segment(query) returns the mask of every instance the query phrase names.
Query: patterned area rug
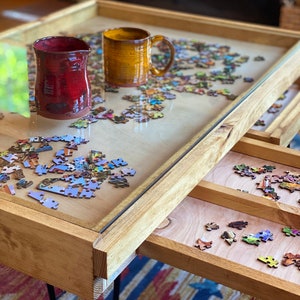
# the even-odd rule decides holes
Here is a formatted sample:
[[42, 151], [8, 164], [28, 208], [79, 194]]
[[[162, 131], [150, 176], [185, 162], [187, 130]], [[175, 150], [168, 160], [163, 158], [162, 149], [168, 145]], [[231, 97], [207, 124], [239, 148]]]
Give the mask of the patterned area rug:
[[[253, 300], [256, 299], [214, 282], [175, 268], [161, 262], [141, 256], [137, 256], [127, 268], [121, 273], [120, 300], [209, 300], [223, 299], [226, 300]], [[0, 300], [49, 300], [48, 296], [46, 283], [34, 279], [4, 266], [0, 266]], [[64, 292], [56, 288], [57, 300], [83, 300], [73, 294]], [[111, 285], [105, 293], [98, 298], [98, 300], [113, 300], [113, 290]]]
[[[229, 288], [217, 283], [175, 268], [161, 262], [141, 256], [137, 256], [125, 270], [121, 273], [120, 300], [209, 300], [223, 299], [226, 300], [254, 300], [255, 298]], [[113, 300], [112, 286], [97, 300]], [[65, 293], [58, 300], [83, 300], [72, 294]]]

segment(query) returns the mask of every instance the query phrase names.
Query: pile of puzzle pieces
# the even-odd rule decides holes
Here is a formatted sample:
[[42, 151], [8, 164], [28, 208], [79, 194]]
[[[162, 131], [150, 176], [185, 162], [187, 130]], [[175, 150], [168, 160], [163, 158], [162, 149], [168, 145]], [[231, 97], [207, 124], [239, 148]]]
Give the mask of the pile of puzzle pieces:
[[[66, 197], [90, 199], [95, 196], [95, 192], [105, 180], [117, 187], [128, 187], [129, 183], [126, 177], [135, 175], [136, 171], [128, 167], [128, 163], [121, 158], [108, 160], [103, 152], [96, 150], [90, 150], [89, 154], [85, 157], [81, 156], [70, 159], [81, 144], [86, 144], [88, 141], [80, 137], [69, 135], [62, 136], [42, 137], [34, 137], [19, 140], [7, 150], [0, 153], [0, 190], [12, 195], [16, 195], [16, 189], [28, 188], [33, 185], [33, 180], [26, 180], [23, 170], [28, 169], [32, 170], [36, 177], [39, 178], [46, 175], [47, 177], [38, 183], [36, 187], [39, 191], [29, 191], [28, 196], [36, 200], [43, 205], [53, 209], [57, 209], [59, 204], [53, 198], [45, 198], [45, 192], [61, 195]], [[51, 151], [55, 152], [51, 162], [47, 164], [41, 164], [39, 158], [40, 152]], [[54, 151], [51, 143], [61, 142], [65, 143], [62, 149]], [[11, 183], [15, 179], [15, 184]]]
[[[266, 174], [260, 182], [256, 183], [256, 188], [262, 190], [264, 197], [276, 201], [280, 199], [280, 197], [276, 191], [275, 192], [274, 184], [278, 184], [279, 188], [288, 190], [292, 193], [296, 191], [300, 191], [300, 173], [294, 173], [289, 171], [285, 171], [284, 174], [271, 174], [273, 175]], [[259, 167], [252, 167], [244, 163], [240, 164], [234, 165], [233, 169], [235, 173], [243, 177], [249, 177], [254, 180], [258, 174], [272, 173], [275, 168], [277, 167], [273, 166], [266, 165]]]
[[[238, 81], [242, 81], [247, 83], [251, 83], [255, 80], [246, 74], [242, 75], [235, 72], [243, 65], [249, 63], [259, 63], [266, 60], [261, 56], [256, 56], [251, 59], [247, 54], [239, 53], [233, 50], [227, 45], [206, 42], [186, 39], [181, 39], [177, 40], [173, 39], [172, 42], [176, 49], [175, 59], [172, 67], [168, 73], [162, 77], [158, 77], [152, 76], [146, 84], [138, 87], [139, 95], [136, 93], [123, 96], [119, 99], [135, 103], [119, 113], [110, 108], [101, 107], [105, 110], [101, 112], [93, 110], [90, 114], [81, 118], [76, 121], [71, 123], [70, 127], [85, 128], [101, 119], [105, 119], [110, 120], [118, 124], [123, 124], [131, 120], [138, 122], [148, 122], [149, 120], [160, 119], [164, 117], [163, 110], [165, 106], [163, 103], [167, 100], [173, 100], [177, 97], [175, 92], [182, 93], [191, 93], [200, 96], [206, 95], [210, 97], [224, 97], [230, 101], [235, 99], [237, 95], [230, 91], [229, 86], [233, 86]], [[105, 101], [103, 91], [107, 93], [119, 93], [119, 87], [109, 86], [104, 83], [103, 68], [102, 32], [83, 34], [76, 36], [89, 44], [91, 48], [91, 54], [89, 55], [88, 72], [92, 90], [93, 99], [93, 103], [97, 104]], [[28, 54], [30, 97], [31, 111], [35, 111], [34, 102], [35, 60], [32, 47], [28, 46]], [[152, 63], [159, 67], [164, 66], [169, 59], [169, 55], [168, 50], [163, 43], [157, 43], [157, 53], [152, 54]], [[224, 88], [220, 88], [219, 85], [224, 85]]]

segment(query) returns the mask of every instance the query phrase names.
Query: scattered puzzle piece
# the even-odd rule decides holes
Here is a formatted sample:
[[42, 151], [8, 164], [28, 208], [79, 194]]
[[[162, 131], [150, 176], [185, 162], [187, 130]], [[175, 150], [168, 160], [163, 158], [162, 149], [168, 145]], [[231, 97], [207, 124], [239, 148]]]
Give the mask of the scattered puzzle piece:
[[235, 228], [239, 230], [243, 230], [242, 229], [247, 227], [248, 223], [247, 221], [233, 221], [235, 222], [231, 222], [227, 225], [230, 227]]
[[254, 245], [259, 246], [261, 241], [260, 238], [259, 238], [252, 234], [248, 234], [250, 235], [246, 235], [242, 237], [242, 241], [243, 241], [251, 245]]
[[225, 240], [229, 245], [232, 245], [232, 243], [237, 241], [236, 238], [236, 234], [232, 231], [224, 231], [221, 236], [221, 238]]
[[207, 231], [210, 231], [219, 229], [219, 225], [214, 222], [212, 222], [205, 224], [205, 227]]
[[200, 239], [197, 239], [196, 244], [194, 246], [199, 249], [203, 251], [212, 247], [212, 243], [214, 242], [210, 241], [208, 242], [201, 240], [203, 239], [198, 238]]
[[282, 229], [283, 234], [284, 232], [286, 236], [291, 236], [295, 237], [296, 236], [300, 236], [300, 230], [296, 229], [293, 229], [287, 226]]
[[257, 258], [259, 259], [258, 260], [268, 265], [268, 267], [273, 268], [277, 268], [279, 264], [279, 263], [276, 259], [271, 256], [265, 256], [267, 257], [261, 256]]
[[266, 229], [268, 230], [261, 231], [255, 234], [254, 236], [258, 238], [262, 241], [265, 242], [274, 240], [273, 239], [273, 235], [270, 230]]

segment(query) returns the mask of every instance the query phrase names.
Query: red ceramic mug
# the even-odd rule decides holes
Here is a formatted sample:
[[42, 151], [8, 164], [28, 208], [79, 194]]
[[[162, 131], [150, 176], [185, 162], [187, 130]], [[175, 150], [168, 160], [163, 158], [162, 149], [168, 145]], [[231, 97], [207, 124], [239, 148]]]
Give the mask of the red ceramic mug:
[[69, 119], [81, 117], [89, 112], [91, 107], [91, 90], [87, 72], [87, 66], [88, 56], [90, 52], [90, 48], [88, 44], [78, 38], [62, 36], [50, 36], [36, 40], [33, 45], [34, 50], [36, 57], [36, 72], [35, 97], [37, 108], [37, 113], [45, 117], [56, 119]]

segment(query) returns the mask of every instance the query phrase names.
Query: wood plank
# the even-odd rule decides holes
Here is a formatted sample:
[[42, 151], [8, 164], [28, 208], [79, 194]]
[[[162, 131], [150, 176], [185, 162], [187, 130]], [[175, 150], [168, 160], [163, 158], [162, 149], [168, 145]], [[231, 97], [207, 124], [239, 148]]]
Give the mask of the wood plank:
[[205, 201], [248, 214], [254, 216], [285, 225], [291, 226], [294, 228], [300, 228], [300, 208], [280, 202], [271, 201], [268, 199], [251, 194], [239, 191], [228, 187], [213, 183], [208, 181], [202, 180], [188, 195], [192, 197], [205, 200]]
[[166, 10], [144, 6], [129, 4], [125, 7], [122, 3], [113, 1], [98, 0], [99, 8], [99, 15], [134, 22], [141, 22], [146, 24], [150, 24], [167, 28], [172, 28], [192, 32], [196, 32], [211, 35], [216, 35], [229, 38], [258, 43], [275, 45], [279, 46], [288, 47], [292, 46], [299, 38], [299, 33], [287, 30], [277, 28], [244, 23], [244, 22], [229, 21], [217, 18], [200, 16], [195, 14], [191, 14]]
[[264, 131], [260, 131], [252, 129], [249, 129], [245, 135], [245, 137], [246, 137], [259, 140], [262, 141], [271, 143], [271, 141], [270, 134]]
[[300, 91], [297, 94], [289, 104], [282, 112], [268, 127], [266, 131], [270, 136], [271, 141], [276, 144], [283, 146], [287, 146], [300, 129]]
[[231, 149], [234, 151], [263, 159], [272, 161], [294, 167], [299, 168], [300, 166], [299, 151], [292, 149], [273, 144], [272, 145], [265, 142], [244, 137]]
[[98, 236], [98, 233], [91, 231], [61, 220], [5, 200], [5, 195], [1, 192], [0, 207], [0, 224], [2, 235], [0, 242], [0, 259], [1, 263], [41, 280], [45, 281], [53, 285], [69, 291], [88, 299], [93, 299], [93, 243]]
[[278, 279], [263, 272], [259, 272], [245, 266], [222, 258], [215, 255], [212, 255], [205, 251], [200, 251], [195, 248], [187, 246], [181, 243], [178, 243], [169, 239], [152, 234], [138, 249], [137, 253], [159, 260], [163, 262], [197, 275], [210, 279], [250, 295], [256, 296], [260, 299], [269, 300], [273, 300], [275, 294], [277, 299], [299, 299], [300, 295], [300, 287], [287, 281]]

